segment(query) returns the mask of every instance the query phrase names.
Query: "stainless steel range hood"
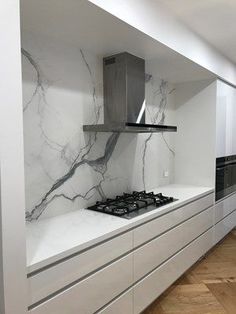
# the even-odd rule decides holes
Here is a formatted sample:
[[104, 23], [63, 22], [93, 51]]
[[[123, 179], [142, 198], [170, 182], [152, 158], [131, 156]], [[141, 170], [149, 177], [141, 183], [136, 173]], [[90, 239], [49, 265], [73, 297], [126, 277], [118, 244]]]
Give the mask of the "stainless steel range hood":
[[178, 127], [145, 123], [145, 61], [142, 59], [128, 53], [124, 52], [103, 59], [103, 70], [104, 92], [104, 124], [88, 125], [83, 126], [83, 131], [98, 132], [116, 132], [139, 133], [162, 132], [176, 132]]

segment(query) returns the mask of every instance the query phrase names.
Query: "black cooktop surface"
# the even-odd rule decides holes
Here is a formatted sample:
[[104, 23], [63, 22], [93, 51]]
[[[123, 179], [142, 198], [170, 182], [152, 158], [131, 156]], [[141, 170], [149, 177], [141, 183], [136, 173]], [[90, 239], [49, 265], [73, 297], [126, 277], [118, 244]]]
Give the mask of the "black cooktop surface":
[[114, 199], [107, 199], [106, 201], [96, 202], [96, 204], [92, 206], [88, 207], [88, 209], [124, 218], [129, 219], [145, 213], [158, 208], [165, 205], [177, 201], [173, 197], [165, 196], [161, 193], [155, 194], [152, 192], [147, 193], [146, 191], [136, 192], [136, 191], [130, 194], [126, 193], [120, 196], [118, 196]]

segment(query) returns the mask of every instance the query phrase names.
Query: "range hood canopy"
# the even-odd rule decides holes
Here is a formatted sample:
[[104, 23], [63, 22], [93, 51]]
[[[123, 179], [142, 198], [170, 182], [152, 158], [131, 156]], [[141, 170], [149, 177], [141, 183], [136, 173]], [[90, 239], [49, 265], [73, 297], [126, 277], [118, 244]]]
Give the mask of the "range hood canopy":
[[83, 126], [83, 130], [89, 132], [116, 132], [139, 133], [162, 132], [177, 132], [177, 126], [170, 126], [145, 123], [145, 60], [125, 52], [123, 52], [103, 59], [103, 70], [104, 92], [104, 124], [86, 125]]

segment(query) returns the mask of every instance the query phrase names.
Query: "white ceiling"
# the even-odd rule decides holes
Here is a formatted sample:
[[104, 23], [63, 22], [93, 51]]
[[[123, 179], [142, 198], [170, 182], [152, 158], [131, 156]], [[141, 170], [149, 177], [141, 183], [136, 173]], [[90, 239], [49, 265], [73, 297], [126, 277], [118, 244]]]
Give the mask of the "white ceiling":
[[236, 63], [236, 0], [156, 0], [171, 11], [191, 29], [212, 45], [220, 52], [235, 63]]
[[70, 45], [81, 47], [101, 56], [106, 56], [118, 52], [127, 51], [145, 59], [152, 69], [155, 69], [159, 76], [173, 83], [182, 82], [192, 80], [201, 80], [211, 78], [215, 76], [210, 72], [181, 55], [177, 53], [134, 28], [85, 0], [39, 0], [21, 0], [21, 22], [22, 38], [23, 42], [27, 33], [33, 33], [35, 38], [42, 36]]

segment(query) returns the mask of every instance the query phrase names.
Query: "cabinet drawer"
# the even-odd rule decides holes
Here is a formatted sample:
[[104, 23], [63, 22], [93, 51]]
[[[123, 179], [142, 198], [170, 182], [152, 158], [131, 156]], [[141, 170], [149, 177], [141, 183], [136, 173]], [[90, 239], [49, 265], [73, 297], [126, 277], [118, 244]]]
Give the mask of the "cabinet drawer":
[[128, 232], [113, 239], [97, 246], [55, 265], [28, 278], [28, 304], [31, 305], [53, 293], [61, 289], [67, 285], [77, 280], [102, 266], [132, 249], [132, 232]]
[[204, 254], [212, 247], [213, 243], [213, 228], [209, 230], [178, 253], [134, 286], [134, 314], [139, 313], [143, 310], [152, 302], [163, 292], [191, 266]]
[[147, 241], [155, 237], [169, 229], [173, 227], [187, 219], [195, 215], [201, 211], [213, 205], [213, 193], [197, 200], [169, 213], [151, 221], [139, 227], [134, 230], [134, 247], [138, 246]]
[[219, 202], [215, 205], [215, 223], [219, 222], [222, 219], [236, 209], [236, 193], [232, 195]]
[[236, 225], [236, 210], [233, 212], [221, 221], [215, 225], [215, 243], [219, 242], [222, 238], [226, 236]]
[[213, 217], [214, 211], [212, 207], [195, 216], [182, 224], [178, 226], [161, 236], [150, 242], [138, 249], [134, 253], [134, 280], [136, 281], [145, 275], [159, 265], [196, 238], [203, 233], [208, 229], [213, 226]]
[[131, 253], [117, 261], [97, 272], [80, 282], [74, 285], [45, 302], [30, 310], [30, 314], [76, 314], [81, 313], [86, 314], [90, 314], [95, 312], [129, 287], [132, 283], [132, 264], [133, 258]]
[[130, 290], [129, 290], [103, 309], [103, 310], [97, 312], [97, 314], [133, 314], [133, 292], [131, 288]]

